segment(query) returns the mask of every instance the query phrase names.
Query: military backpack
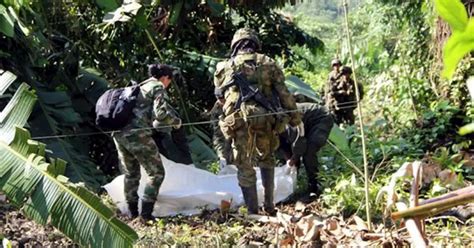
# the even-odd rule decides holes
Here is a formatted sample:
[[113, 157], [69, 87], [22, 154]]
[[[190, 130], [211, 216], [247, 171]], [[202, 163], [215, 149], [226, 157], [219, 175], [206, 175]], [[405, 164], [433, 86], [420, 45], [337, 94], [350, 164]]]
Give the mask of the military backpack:
[[123, 88], [111, 89], [107, 90], [104, 94], [101, 95], [96, 104], [96, 125], [105, 130], [117, 130], [121, 129], [127, 125], [131, 120], [134, 116], [133, 109], [136, 105], [138, 95], [140, 91], [139, 85], [135, 85]]

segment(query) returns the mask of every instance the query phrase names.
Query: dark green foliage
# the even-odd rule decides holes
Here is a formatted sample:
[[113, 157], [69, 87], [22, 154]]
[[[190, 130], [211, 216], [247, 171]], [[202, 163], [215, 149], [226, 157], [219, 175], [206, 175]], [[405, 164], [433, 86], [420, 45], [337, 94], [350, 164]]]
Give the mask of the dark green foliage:
[[[44, 157], [46, 153], [46, 147], [43, 143], [32, 141], [29, 132], [21, 128], [26, 122], [32, 110], [37, 99], [33, 91], [29, 90], [29, 86], [23, 83], [18, 88], [6, 107], [0, 113], [0, 189], [9, 199], [12, 204], [18, 207], [22, 207], [25, 215], [43, 225], [50, 223], [80, 245], [99, 247], [105, 244], [115, 247], [131, 247], [138, 237], [134, 231], [116, 217], [114, 212], [101, 203], [101, 199], [80, 185], [68, 182], [68, 178], [63, 176], [66, 169], [66, 161], [51, 157], [48, 163]], [[0, 83], [1, 87], [11, 85], [12, 81], [8, 77], [0, 76]], [[91, 173], [90, 177], [95, 177]]]

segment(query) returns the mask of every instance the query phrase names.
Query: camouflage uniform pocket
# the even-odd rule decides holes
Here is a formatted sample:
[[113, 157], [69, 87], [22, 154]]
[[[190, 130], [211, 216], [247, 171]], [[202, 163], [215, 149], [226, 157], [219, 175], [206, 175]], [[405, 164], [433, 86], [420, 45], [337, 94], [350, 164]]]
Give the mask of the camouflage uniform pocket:
[[235, 135], [236, 130], [244, 126], [245, 124], [243, 120], [238, 112], [234, 112], [219, 121], [219, 125], [223, 134], [226, 139], [230, 139], [235, 138], [236, 134]]
[[289, 115], [285, 114], [279, 114], [277, 117], [276, 124], [275, 122], [274, 130], [279, 134], [283, 133], [285, 131], [286, 127], [288, 124], [290, 119]]
[[241, 107], [242, 115], [245, 120], [249, 126], [253, 130], [267, 130], [272, 127], [275, 123], [275, 118], [264, 108], [251, 101], [242, 103]]

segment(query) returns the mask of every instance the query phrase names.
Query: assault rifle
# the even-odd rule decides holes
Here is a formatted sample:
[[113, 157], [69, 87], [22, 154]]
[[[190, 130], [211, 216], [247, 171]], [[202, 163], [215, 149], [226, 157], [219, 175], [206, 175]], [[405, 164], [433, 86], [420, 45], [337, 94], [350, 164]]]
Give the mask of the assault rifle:
[[[231, 79], [222, 86], [221, 87], [222, 93], [232, 86], [236, 86], [239, 89], [240, 95], [234, 107], [234, 111], [240, 109], [241, 104], [250, 100], [254, 100], [255, 102], [263, 107], [269, 111], [273, 113], [277, 113], [281, 108], [279, 99], [274, 99], [276, 104], [268, 100], [258, 88], [250, 84], [242, 72], [237, 72], [232, 75]], [[274, 97], [276, 97], [274, 93]]]

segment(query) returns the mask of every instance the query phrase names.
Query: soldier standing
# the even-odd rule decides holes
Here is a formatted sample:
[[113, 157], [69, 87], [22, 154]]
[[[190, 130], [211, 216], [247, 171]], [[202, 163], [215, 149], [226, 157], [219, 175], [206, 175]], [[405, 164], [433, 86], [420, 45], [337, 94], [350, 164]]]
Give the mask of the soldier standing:
[[337, 86], [338, 82], [342, 75], [340, 69], [342, 65], [340, 60], [338, 59], [333, 59], [331, 62], [332, 70], [329, 75], [328, 80], [325, 86], [324, 90], [325, 106], [333, 113], [335, 112], [337, 105], [337, 103], [335, 99], [336, 91], [335, 93], [336, 89], [335, 87]]
[[295, 166], [299, 167], [302, 158], [308, 179], [308, 191], [319, 195], [320, 191], [316, 178], [319, 167], [319, 163], [317, 153], [326, 143], [334, 123], [333, 118], [327, 108], [318, 104], [304, 102], [306, 103], [297, 103], [297, 107], [303, 114], [303, 120], [306, 136], [300, 138], [294, 128], [287, 128], [285, 132], [280, 135], [281, 144], [279, 150], [282, 151], [291, 166]]
[[170, 66], [155, 64], [148, 67], [149, 74], [150, 78], [141, 83], [136, 105], [133, 110], [134, 116], [129, 124], [119, 132], [114, 132], [112, 136], [117, 149], [122, 171], [125, 175], [124, 189], [126, 198], [131, 214], [134, 218], [138, 216], [138, 197], [137, 193], [140, 177], [140, 165], [144, 168], [150, 179], [146, 184], [142, 203], [141, 217], [145, 220], [151, 220], [154, 204], [162, 182], [164, 178], [164, 170], [160, 156], [159, 150], [152, 137], [152, 130], [148, 128], [152, 125], [170, 125], [177, 129], [181, 126], [181, 119], [176, 116], [174, 110], [166, 101], [166, 89], [170, 84], [172, 80], [173, 70]]
[[[213, 131], [213, 135], [212, 140], [214, 149], [219, 159], [219, 164], [220, 170], [229, 163], [232, 163], [232, 157], [231, 140], [227, 139], [222, 132], [217, 122], [212, 124]], [[224, 100], [222, 94], [218, 93], [215, 95], [219, 95], [211, 111], [210, 112], [211, 120], [220, 120], [223, 116], [223, 106]]]
[[[354, 82], [351, 78], [352, 70], [349, 66], [344, 66], [340, 70], [340, 61], [336, 59], [332, 61], [333, 67], [333, 71], [330, 73], [328, 82], [325, 88], [325, 94], [326, 106], [333, 115], [337, 124], [353, 125], [355, 121], [354, 110], [356, 108], [357, 104], [354, 86]], [[358, 85], [361, 96], [363, 95], [362, 86]]]
[[[226, 139], [230, 139], [233, 153], [233, 162], [238, 168], [238, 179], [249, 213], [254, 214], [258, 213], [258, 200], [256, 186], [256, 173], [253, 167], [255, 163], [260, 168], [264, 190], [264, 211], [270, 214], [275, 214], [275, 209], [273, 200], [274, 188], [274, 170], [275, 164], [274, 153], [279, 144], [278, 134], [282, 132], [287, 123], [293, 126], [298, 126], [299, 133], [304, 135], [304, 128], [301, 122], [301, 116], [296, 110], [296, 105], [284, 82], [284, 76], [282, 71], [270, 57], [257, 53], [261, 45], [254, 30], [243, 28], [236, 31], [231, 43], [231, 58], [218, 64], [214, 77], [216, 92], [220, 92], [224, 96], [223, 111], [223, 119], [218, 123]], [[273, 115], [268, 113], [282, 112], [286, 110], [294, 110], [287, 114]]]
[[[336, 99], [338, 103], [338, 109], [335, 111], [336, 121], [339, 125], [341, 123], [349, 125], [353, 125], [355, 121], [354, 111], [357, 106], [357, 101], [355, 89], [355, 83], [351, 77], [352, 73], [352, 69], [347, 66], [343, 66], [341, 72], [342, 76], [339, 81], [337, 87], [337, 92]], [[358, 84], [360, 99], [362, 99], [363, 95], [363, 88], [361, 84]]]

